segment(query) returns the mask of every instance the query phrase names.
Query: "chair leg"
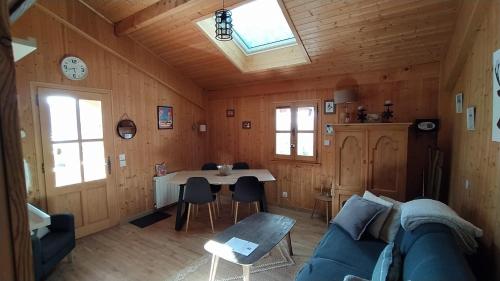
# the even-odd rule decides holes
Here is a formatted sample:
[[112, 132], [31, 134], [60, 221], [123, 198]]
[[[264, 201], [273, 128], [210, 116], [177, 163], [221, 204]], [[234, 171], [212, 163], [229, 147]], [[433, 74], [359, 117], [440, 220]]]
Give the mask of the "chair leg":
[[185, 231], [187, 232], [188, 230], [189, 223], [191, 210], [192, 204], [190, 203], [188, 203], [188, 211], [186, 225]]
[[215, 200], [214, 205], [216, 206], [217, 210], [217, 217], [220, 217], [220, 194], [217, 194], [216, 198], [216, 202]]
[[198, 217], [199, 213], [199, 206], [200, 205], [196, 204], [196, 213], [195, 211], [196, 215], [194, 216]]
[[235, 205], [235, 213], [234, 217], [235, 217], [234, 221], [235, 225], [237, 223], [237, 219], [238, 213], [239, 202], [236, 202]]
[[234, 200], [231, 199], [231, 217], [234, 217]]
[[251, 202], [249, 203], [248, 204], [249, 213], [251, 213], [251, 204], [252, 206]]
[[328, 201], [325, 202], [326, 208], [326, 223], [328, 227], [329, 219], [329, 206]]
[[213, 234], [214, 232], [214, 226], [212, 217], [211, 204], [211, 203], [206, 204], [208, 205], [209, 214], [212, 231]]
[[315, 200], [313, 208], [311, 215], [311, 218], [313, 218], [317, 204], [317, 200]]
[[257, 213], [259, 213], [260, 212], [259, 207], [259, 203], [258, 202], [254, 202], [255, 208]]

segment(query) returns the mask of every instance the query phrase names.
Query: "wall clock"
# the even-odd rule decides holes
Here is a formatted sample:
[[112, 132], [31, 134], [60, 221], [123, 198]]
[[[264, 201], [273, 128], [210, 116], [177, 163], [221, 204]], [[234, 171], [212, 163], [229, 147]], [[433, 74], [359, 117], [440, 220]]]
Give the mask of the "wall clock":
[[87, 66], [83, 60], [77, 57], [73, 56], [67, 56], [62, 59], [60, 64], [62, 73], [66, 76], [65, 77], [71, 80], [82, 80], [86, 78], [88, 74], [88, 70]]
[[439, 126], [439, 120], [437, 119], [417, 119], [415, 122], [416, 127], [419, 131], [424, 132], [432, 132], [438, 130]]

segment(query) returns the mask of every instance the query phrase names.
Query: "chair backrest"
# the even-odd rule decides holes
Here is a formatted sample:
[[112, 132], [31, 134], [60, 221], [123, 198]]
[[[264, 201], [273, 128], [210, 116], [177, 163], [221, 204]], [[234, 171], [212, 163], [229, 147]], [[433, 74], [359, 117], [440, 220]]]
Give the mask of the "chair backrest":
[[262, 198], [263, 192], [263, 188], [261, 184], [258, 179], [254, 176], [243, 176], [238, 179], [235, 185], [235, 191], [233, 197], [234, 200], [240, 202], [249, 202], [258, 201]]
[[209, 163], [205, 163], [201, 168], [201, 170], [218, 170], [217, 165], [216, 163], [211, 162]]
[[213, 197], [212, 193], [210, 189], [210, 185], [206, 178], [200, 177], [190, 177], [187, 181], [185, 188], [184, 197], [184, 201], [191, 203], [196, 203], [198, 204], [211, 202], [213, 201]]
[[231, 169], [236, 170], [241, 170], [248, 169], [250, 168], [248, 164], [245, 162], [237, 162], [233, 164], [233, 168]]

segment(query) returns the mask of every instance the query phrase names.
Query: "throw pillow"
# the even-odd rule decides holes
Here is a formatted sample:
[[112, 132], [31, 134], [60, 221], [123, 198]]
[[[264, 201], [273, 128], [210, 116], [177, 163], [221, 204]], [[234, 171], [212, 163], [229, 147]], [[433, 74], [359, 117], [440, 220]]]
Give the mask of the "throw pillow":
[[382, 205], [386, 206], [387, 208], [384, 212], [380, 213], [369, 226], [369, 233], [375, 238], [379, 239], [382, 228], [390, 213], [393, 206], [393, 203], [392, 203], [380, 198], [368, 191], [365, 191], [363, 198]]
[[369, 224], [373, 221], [376, 216], [387, 209], [387, 207], [377, 203], [364, 199], [357, 195], [353, 195], [352, 197], [348, 199], [344, 206], [333, 220], [333, 223], [335, 223], [348, 232], [352, 239], [359, 240]]
[[388, 243], [394, 241], [397, 234], [400, 228], [401, 224], [401, 206], [403, 203], [388, 197], [381, 196], [380, 198], [389, 202], [393, 203], [393, 206], [385, 223], [380, 233], [380, 239]]
[[346, 275], [343, 280], [344, 281], [371, 281], [357, 276], [351, 275]]
[[398, 281], [400, 276], [402, 265], [402, 259], [400, 253], [398, 249], [393, 242], [388, 244], [381, 253], [378, 259], [372, 274], [371, 281]]

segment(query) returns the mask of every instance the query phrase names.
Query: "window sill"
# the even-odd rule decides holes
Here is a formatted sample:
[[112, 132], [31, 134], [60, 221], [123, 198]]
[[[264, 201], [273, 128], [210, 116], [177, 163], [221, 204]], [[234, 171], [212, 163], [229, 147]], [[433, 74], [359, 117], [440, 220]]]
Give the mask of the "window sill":
[[279, 159], [271, 159], [270, 162], [273, 163], [278, 163], [291, 164], [302, 165], [317, 166], [321, 166], [321, 163], [317, 161], [313, 161], [297, 160]]

